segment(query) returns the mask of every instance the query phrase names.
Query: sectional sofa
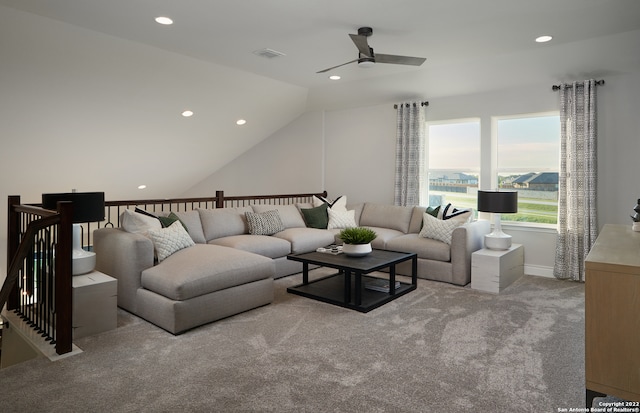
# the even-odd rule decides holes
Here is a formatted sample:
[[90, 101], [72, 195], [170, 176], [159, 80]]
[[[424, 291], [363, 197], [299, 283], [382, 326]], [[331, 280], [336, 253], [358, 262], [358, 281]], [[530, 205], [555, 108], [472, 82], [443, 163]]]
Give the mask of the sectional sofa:
[[[287, 255], [312, 251], [339, 241], [338, 235], [343, 225], [357, 225], [373, 228], [378, 235], [371, 245], [375, 248], [418, 253], [418, 277], [461, 285], [470, 283], [471, 253], [482, 247], [483, 236], [489, 232], [489, 221], [472, 221], [466, 218], [449, 220], [431, 216], [424, 207], [405, 207], [367, 203], [346, 207], [341, 211], [336, 204], [254, 205], [235, 208], [197, 209], [150, 218], [143, 212], [124, 210], [120, 228], [100, 228], [93, 232], [93, 243], [97, 258], [96, 269], [118, 279], [118, 305], [174, 334], [180, 333], [203, 324], [271, 303], [274, 295], [274, 279], [300, 272], [302, 264], [287, 259]], [[324, 212], [328, 219], [326, 228], [312, 219]], [[410, 266], [399, 266], [396, 273], [410, 275]]]

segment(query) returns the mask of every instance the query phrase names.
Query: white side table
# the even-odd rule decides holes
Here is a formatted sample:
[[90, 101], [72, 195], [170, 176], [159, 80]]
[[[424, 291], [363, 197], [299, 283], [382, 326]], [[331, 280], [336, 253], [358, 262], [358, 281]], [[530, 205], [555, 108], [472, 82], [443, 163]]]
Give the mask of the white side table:
[[96, 271], [83, 275], [73, 276], [72, 282], [73, 288], [73, 322], [72, 327], [74, 339], [84, 337], [117, 328], [117, 280], [103, 273]]
[[493, 293], [499, 293], [524, 274], [524, 247], [520, 244], [514, 244], [507, 250], [500, 250], [482, 249], [472, 253], [471, 272], [471, 288]]

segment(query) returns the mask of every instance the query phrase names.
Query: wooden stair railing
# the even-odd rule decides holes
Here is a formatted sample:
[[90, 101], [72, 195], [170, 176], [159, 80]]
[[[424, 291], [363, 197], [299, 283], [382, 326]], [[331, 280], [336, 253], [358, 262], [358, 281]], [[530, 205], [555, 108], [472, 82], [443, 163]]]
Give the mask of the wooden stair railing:
[[[0, 310], [7, 304], [7, 311], [14, 311], [55, 347], [57, 354], [64, 354], [72, 351], [72, 227], [73, 205], [69, 202], [59, 202], [57, 213], [29, 205], [20, 205], [20, 196], [10, 196], [8, 211], [8, 272], [0, 292]], [[42, 231], [48, 231], [46, 238], [53, 242], [46, 246], [51, 257], [55, 254], [54, 266], [45, 272], [42, 266], [36, 268], [35, 251], [41, 247], [37, 245]], [[46, 293], [41, 292], [35, 300], [33, 284], [46, 289]], [[30, 298], [26, 302], [24, 296]]]

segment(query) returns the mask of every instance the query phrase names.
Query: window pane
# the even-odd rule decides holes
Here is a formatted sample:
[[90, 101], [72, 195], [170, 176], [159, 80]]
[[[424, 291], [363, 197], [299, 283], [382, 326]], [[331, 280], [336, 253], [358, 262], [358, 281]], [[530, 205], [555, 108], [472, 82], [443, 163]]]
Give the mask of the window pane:
[[480, 122], [476, 120], [472, 121], [438, 124], [431, 124], [428, 128], [428, 148], [429, 169], [472, 169], [476, 171], [480, 169]]
[[557, 216], [559, 156], [560, 129], [559, 116], [536, 116], [523, 118], [498, 120], [498, 139], [497, 143], [498, 163], [498, 188], [518, 191], [518, 214], [502, 214], [502, 221], [514, 221], [536, 223], [557, 224]]
[[428, 177], [429, 181], [428, 192], [428, 197], [421, 204], [434, 206], [450, 204], [459, 208], [477, 208], [477, 194], [480, 166], [480, 122], [477, 118], [472, 120], [458, 120], [445, 123], [428, 124]]

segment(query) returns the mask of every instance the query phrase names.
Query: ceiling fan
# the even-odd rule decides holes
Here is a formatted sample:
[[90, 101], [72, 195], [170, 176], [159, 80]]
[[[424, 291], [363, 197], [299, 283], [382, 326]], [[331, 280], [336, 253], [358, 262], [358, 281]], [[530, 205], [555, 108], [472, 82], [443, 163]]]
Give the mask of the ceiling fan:
[[373, 32], [372, 27], [362, 27], [358, 29], [358, 34], [348, 34], [358, 49], [359, 53], [359, 57], [351, 61], [335, 66], [316, 72], [319, 73], [324, 73], [334, 69], [351, 63], [358, 62], [358, 65], [364, 67], [370, 67], [377, 63], [385, 63], [406, 65], [419, 66], [427, 59], [425, 58], [383, 54], [374, 54], [374, 50], [368, 44], [367, 37], [371, 36]]

